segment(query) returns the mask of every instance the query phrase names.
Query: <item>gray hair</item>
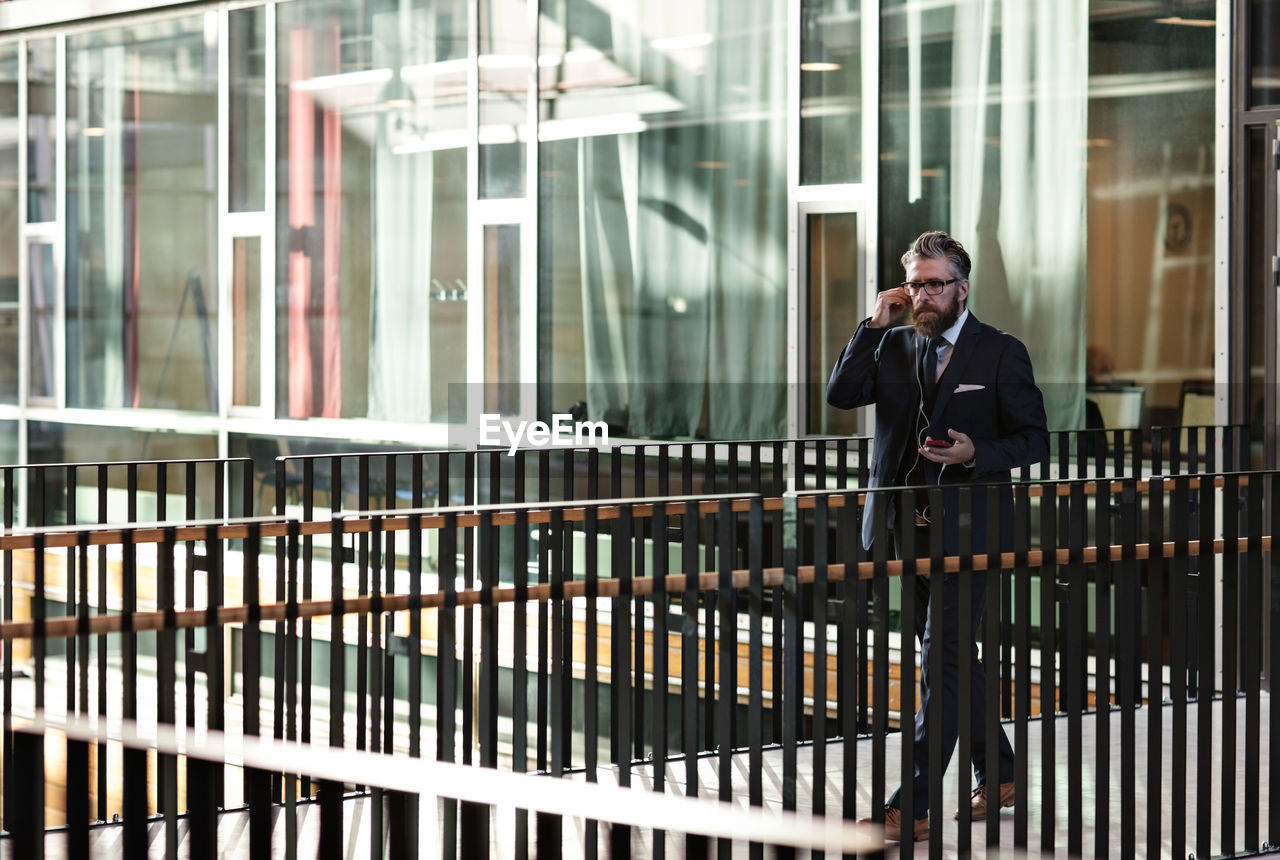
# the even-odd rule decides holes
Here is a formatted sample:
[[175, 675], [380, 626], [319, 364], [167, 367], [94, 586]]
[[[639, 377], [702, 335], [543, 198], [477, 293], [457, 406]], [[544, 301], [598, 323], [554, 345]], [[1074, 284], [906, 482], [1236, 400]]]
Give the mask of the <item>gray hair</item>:
[[901, 262], [904, 268], [919, 259], [947, 259], [952, 276], [959, 280], [967, 281], [971, 268], [971, 259], [959, 242], [943, 231], [927, 231], [916, 238], [912, 245], [901, 257]]

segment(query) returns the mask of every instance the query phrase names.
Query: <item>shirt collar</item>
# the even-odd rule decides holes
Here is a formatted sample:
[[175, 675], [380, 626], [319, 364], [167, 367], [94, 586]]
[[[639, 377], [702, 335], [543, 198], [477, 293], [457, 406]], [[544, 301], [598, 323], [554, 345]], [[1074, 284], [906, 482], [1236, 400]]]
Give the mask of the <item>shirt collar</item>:
[[956, 343], [959, 335], [969, 315], [969, 310], [965, 308], [952, 326], [942, 333], [941, 337], [954, 347]]

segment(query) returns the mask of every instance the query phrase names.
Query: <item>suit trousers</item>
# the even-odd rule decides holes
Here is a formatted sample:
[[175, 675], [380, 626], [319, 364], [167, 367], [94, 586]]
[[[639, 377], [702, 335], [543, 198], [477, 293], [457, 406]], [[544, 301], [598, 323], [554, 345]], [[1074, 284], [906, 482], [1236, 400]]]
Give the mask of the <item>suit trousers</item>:
[[[968, 697], [972, 730], [970, 750], [973, 769], [978, 784], [985, 782], [987, 761], [986, 738], [986, 678], [984, 665], [978, 658], [977, 644], [986, 603], [986, 572], [943, 573], [940, 587], [935, 587], [937, 575], [915, 576], [915, 635], [921, 641], [920, 670], [920, 699], [914, 722], [913, 816], [920, 819], [928, 814], [930, 768], [927, 711], [934, 696], [939, 696], [942, 713], [942, 758], [937, 768], [944, 773], [957, 744], [958, 737], [960, 644], [958, 633], [960, 577], [972, 583], [971, 623], [974, 639], [970, 643], [972, 685]], [[1001, 725], [997, 730], [999, 749], [999, 783], [1013, 782], [1015, 770], [1014, 753]], [[916, 543], [916, 557], [929, 557], [928, 528], [916, 528], [910, 537]], [[943, 636], [941, 643], [933, 643], [930, 628], [931, 615], [941, 611], [943, 618]], [[930, 668], [932, 648], [943, 647], [941, 680], [933, 678]], [[900, 787], [886, 803], [900, 809]], [[900, 537], [894, 532], [895, 547], [899, 558], [903, 556]]]

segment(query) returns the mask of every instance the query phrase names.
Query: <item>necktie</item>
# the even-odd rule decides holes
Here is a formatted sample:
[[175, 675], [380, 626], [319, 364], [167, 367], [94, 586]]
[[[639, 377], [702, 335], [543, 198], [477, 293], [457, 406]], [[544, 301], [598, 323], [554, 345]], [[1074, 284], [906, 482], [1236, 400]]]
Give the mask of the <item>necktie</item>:
[[934, 397], [938, 365], [936, 343], [932, 338], [925, 341], [924, 352], [923, 383], [923, 392], [926, 405], [931, 407]]

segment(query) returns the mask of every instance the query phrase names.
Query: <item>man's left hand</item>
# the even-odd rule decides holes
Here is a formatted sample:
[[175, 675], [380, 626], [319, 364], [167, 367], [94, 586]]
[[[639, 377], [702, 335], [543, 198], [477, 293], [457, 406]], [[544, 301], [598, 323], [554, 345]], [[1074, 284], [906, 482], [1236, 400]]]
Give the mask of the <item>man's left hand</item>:
[[957, 465], [967, 463], [974, 459], [976, 452], [974, 444], [968, 435], [950, 428], [948, 434], [954, 444], [949, 447], [937, 447], [923, 446], [919, 448], [920, 455], [933, 462], [945, 465]]

